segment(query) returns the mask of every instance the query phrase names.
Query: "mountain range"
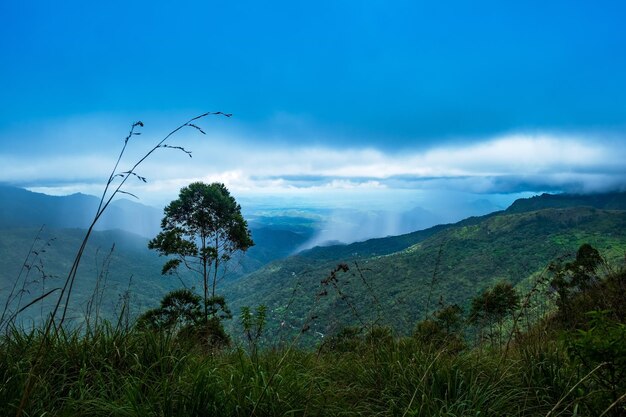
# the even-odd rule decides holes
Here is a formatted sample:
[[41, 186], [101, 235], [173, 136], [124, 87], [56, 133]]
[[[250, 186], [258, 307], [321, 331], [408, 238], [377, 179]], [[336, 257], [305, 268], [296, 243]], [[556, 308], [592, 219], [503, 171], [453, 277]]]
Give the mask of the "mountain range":
[[[507, 209], [449, 224], [443, 224], [401, 235], [366, 240], [349, 244], [327, 244], [302, 250], [321, 230], [319, 217], [292, 213], [247, 215], [255, 245], [245, 256], [233, 259], [229, 267], [231, 277], [218, 284], [235, 315], [244, 306], [268, 306], [267, 329], [271, 337], [288, 337], [305, 326], [312, 328], [302, 338], [311, 343], [348, 325], [386, 324], [403, 333], [410, 332], [415, 323], [441, 305], [455, 303], [467, 309], [471, 298], [498, 281], [507, 280], [522, 290], [533, 282], [555, 258], [573, 253], [583, 243], [591, 243], [611, 262], [622, 262], [626, 249], [626, 193], [588, 195], [544, 195], [517, 200]], [[98, 198], [79, 194], [63, 197], [54, 197], [0, 185], [0, 264], [0, 307], [4, 304], [17, 276], [23, 281], [17, 287], [24, 304], [46, 290], [56, 288], [67, 273], [91, 216], [97, 208]], [[93, 234], [82, 262], [75, 290], [75, 316], [83, 320], [97, 284], [102, 291], [99, 297], [105, 316], [112, 317], [123, 294], [130, 290], [135, 315], [154, 306], [166, 292], [184, 285], [198, 285], [194, 277], [183, 274], [179, 279], [159, 275], [164, 259], [147, 249], [147, 241], [157, 230], [161, 215], [160, 210], [127, 200], [119, 200], [112, 205]], [[46, 303], [23, 312], [28, 319], [35, 320], [44, 314]], [[377, 222], [380, 216], [365, 216], [357, 218], [367, 227], [366, 221]], [[234, 319], [229, 326], [233, 333], [239, 332]]]
[[[387, 324], [402, 333], [410, 332], [415, 323], [442, 305], [458, 304], [467, 311], [471, 298], [495, 283], [504, 280], [510, 282], [522, 291], [547, 272], [546, 268], [551, 261], [563, 256], [571, 256], [582, 243], [591, 243], [611, 263], [623, 262], [626, 251], [626, 193], [596, 195], [543, 195], [528, 199], [518, 200], [506, 210], [464, 220], [453, 224], [441, 225], [404, 235], [342, 245], [314, 248], [272, 263], [226, 286], [225, 291], [234, 310], [264, 302], [269, 312], [268, 327], [273, 329], [275, 337], [295, 333], [303, 327], [312, 329], [303, 337], [318, 340], [326, 335], [338, 332], [345, 325]], [[345, 264], [350, 270], [335, 272], [339, 264]]]
[[[86, 231], [98, 207], [99, 198], [78, 193], [67, 196], [52, 196], [0, 184], [0, 265], [0, 308], [4, 305], [16, 279], [20, 281], [16, 287], [23, 305], [46, 290], [58, 287], [68, 272]], [[161, 210], [124, 199], [119, 199], [112, 202], [96, 225], [82, 260], [74, 292], [76, 315], [81, 317], [99, 279], [107, 301], [105, 310], [111, 313], [118, 302], [118, 297], [130, 287], [134, 295], [134, 312], [140, 312], [152, 306], [167, 292], [182, 285], [195, 285], [195, 279], [182, 272], [182, 282], [174, 277], [162, 277], [160, 271], [165, 260], [147, 248], [148, 239], [155, 236], [160, 229]], [[250, 222], [252, 236], [256, 244], [245, 255], [232, 258], [225, 273], [226, 279], [233, 279], [255, 270], [273, 260], [288, 256], [310, 239], [317, 229], [306, 218], [290, 217], [276, 223], [260, 216], [253, 216]], [[43, 315], [41, 311], [25, 311], [26, 318], [35, 319]]]

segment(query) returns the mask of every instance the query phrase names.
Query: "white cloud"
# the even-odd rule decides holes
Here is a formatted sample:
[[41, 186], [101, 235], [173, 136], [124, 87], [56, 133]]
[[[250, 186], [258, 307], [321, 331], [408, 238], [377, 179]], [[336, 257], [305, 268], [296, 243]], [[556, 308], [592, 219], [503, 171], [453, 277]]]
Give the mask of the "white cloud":
[[[327, 194], [339, 197], [354, 193], [389, 191], [395, 189], [453, 189], [484, 193], [555, 189], [585, 191], [623, 189], [626, 182], [626, 147], [624, 138], [619, 140], [558, 134], [511, 134], [462, 144], [435, 146], [430, 148], [388, 152], [369, 147], [344, 149], [303, 144], [281, 145], [256, 138], [251, 140], [240, 134], [209, 131], [207, 137], [189, 129], [168, 143], [194, 151], [191, 159], [177, 149], [160, 149], [139, 167], [138, 173], [148, 178], [148, 184], [130, 180], [127, 191], [150, 196], [148, 200], [166, 200], [175, 196], [179, 188], [195, 180], [224, 182], [236, 195], [282, 194], [286, 195]], [[115, 160], [122, 141], [118, 141], [105, 154], [79, 150], [69, 155], [66, 147], [55, 154], [55, 148], [46, 148], [45, 154], [38, 154], [35, 146], [27, 152], [0, 152], [0, 182], [14, 183], [40, 189], [91, 192], [101, 188]], [[128, 156], [120, 167], [126, 169], [153, 145], [149, 137], [137, 136], [130, 143]], [[71, 143], [82, 133], [65, 128], [63, 132]], [[57, 131], [53, 140], [59, 140]]]

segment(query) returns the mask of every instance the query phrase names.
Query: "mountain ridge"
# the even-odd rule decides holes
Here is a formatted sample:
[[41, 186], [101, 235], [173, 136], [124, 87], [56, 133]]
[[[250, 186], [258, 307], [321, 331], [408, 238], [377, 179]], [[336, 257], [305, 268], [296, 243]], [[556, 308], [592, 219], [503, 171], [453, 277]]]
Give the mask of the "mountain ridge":
[[[410, 332], [410, 326], [434, 308], [440, 299], [446, 303], [458, 303], [466, 307], [470, 298], [499, 280], [507, 280], [520, 287], [543, 271], [549, 262], [562, 255], [575, 252], [582, 243], [590, 243], [613, 262], [621, 261], [626, 253], [626, 200], [623, 193], [616, 193], [617, 198], [604, 199], [597, 196], [588, 198], [578, 195], [558, 198], [540, 197], [531, 204], [517, 203], [513, 210], [505, 210], [447, 225], [442, 225], [398, 237], [377, 239], [345, 245], [314, 249], [271, 263], [231, 284], [226, 290], [228, 299], [235, 311], [243, 305], [267, 304], [270, 314], [268, 319], [276, 329], [276, 323], [286, 323], [283, 327], [298, 329], [310, 314], [309, 309], [315, 309], [320, 321], [310, 325], [319, 335], [336, 332], [340, 326], [370, 322], [390, 325], [402, 333]], [[336, 284], [342, 292], [320, 298], [315, 294], [332, 293], [331, 288], [323, 289], [320, 283], [340, 263], [350, 266], [350, 272], [338, 275]], [[386, 310], [384, 321], [377, 317], [377, 304]], [[353, 313], [358, 310], [363, 317], [356, 319]]]

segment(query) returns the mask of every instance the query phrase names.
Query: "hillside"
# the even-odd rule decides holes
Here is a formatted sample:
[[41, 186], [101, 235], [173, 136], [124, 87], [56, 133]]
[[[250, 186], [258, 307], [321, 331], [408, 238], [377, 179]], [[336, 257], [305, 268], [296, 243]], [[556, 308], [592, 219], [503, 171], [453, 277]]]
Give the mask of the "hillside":
[[549, 208], [562, 208], [580, 206], [592, 207], [600, 209], [613, 210], [626, 210], [626, 193], [603, 193], [582, 195], [572, 194], [545, 194], [529, 198], [516, 200], [506, 211], [508, 213], [516, 213], [525, 212]]
[[[524, 212], [522, 203], [517, 203], [517, 209], [466, 220], [453, 225], [444, 225], [407, 235], [352, 244], [314, 249], [271, 264], [227, 287], [229, 301], [234, 311], [245, 305], [266, 304], [271, 313], [268, 328], [285, 334], [299, 329], [310, 315], [320, 316], [310, 325], [317, 333], [311, 331], [307, 337], [319, 338], [348, 324], [371, 323], [388, 324], [402, 332], [410, 331], [414, 323], [441, 300], [466, 306], [470, 298], [499, 280], [507, 280], [515, 284], [522, 284], [544, 269], [549, 262], [561, 255], [574, 252], [582, 243], [589, 242], [610, 260], [621, 260], [626, 252], [626, 211], [623, 205], [612, 205], [620, 210], [606, 210], [593, 207], [595, 201], [605, 201], [597, 196], [578, 196], [575, 201], [584, 205], [565, 208], [548, 208]], [[337, 273], [336, 288], [329, 284], [323, 289], [319, 283], [341, 262], [351, 267], [349, 273]], [[544, 207], [564, 207], [563, 200], [544, 196], [538, 198]], [[319, 297], [315, 295], [325, 292], [329, 294]]]
[[[6, 266], [0, 273], [0, 280], [11, 280], [23, 261], [33, 238], [40, 227], [45, 226], [46, 236], [58, 238], [52, 250], [58, 251], [58, 256], [48, 256], [46, 261], [48, 269], [62, 275], [68, 272], [66, 268], [71, 261], [84, 231], [88, 227], [100, 201], [94, 196], [79, 194], [64, 196], [52, 196], [6, 185], [0, 185], [0, 261]], [[121, 265], [132, 265], [135, 259], [151, 259], [156, 257], [147, 250], [147, 239], [154, 237], [160, 230], [162, 210], [120, 198], [111, 204], [96, 225], [95, 230], [101, 232], [94, 234], [92, 244], [106, 251], [115, 242], [118, 246], [131, 245], [134, 250], [116, 253], [119, 262], [111, 267], [123, 271]], [[234, 278], [253, 271], [269, 262], [290, 255], [314, 234], [315, 228], [308, 219], [293, 217], [279, 221], [256, 217], [252, 219], [250, 226], [255, 245], [245, 255], [235, 257], [229, 265], [228, 277]], [[155, 271], [159, 271], [164, 260], [160, 259], [158, 268], [151, 268], [149, 272], [141, 269], [133, 275], [138, 282], [154, 280]], [[86, 259], [86, 264], [93, 264], [92, 259]]]
[[[78, 193], [66, 196], [54, 196], [38, 193], [15, 187], [0, 185], [0, 229], [17, 228], [38, 228], [44, 225], [51, 228], [78, 228], [87, 229], [98, 207], [99, 199], [93, 196]], [[101, 218], [96, 226], [96, 230], [108, 230], [119, 229], [146, 237], [150, 237], [158, 233], [160, 220], [162, 214], [161, 210], [125, 199], [121, 199], [113, 202]]]
[[[320, 283], [338, 263], [347, 263], [351, 270], [346, 274], [338, 274], [338, 285], [344, 295], [343, 301], [332, 287], [319, 301], [320, 320], [313, 324], [320, 333], [327, 334], [348, 323], [358, 323], [354, 310], [367, 323], [381, 315], [380, 324], [388, 323], [405, 332], [442, 298], [447, 302], [466, 303], [471, 296], [499, 279], [522, 283], [556, 257], [575, 250], [580, 243], [589, 242], [609, 257], [621, 258], [624, 251], [624, 211], [626, 206], [624, 194], [587, 196], [541, 196], [516, 202], [507, 210], [407, 234], [344, 245], [317, 247], [290, 257], [315, 231], [304, 219], [254, 219], [251, 224], [256, 245], [243, 257], [231, 259], [228, 279], [221, 284], [235, 313], [244, 305], [267, 304], [271, 311], [270, 327], [297, 328], [306, 318], [320, 289]], [[153, 306], [167, 291], [183, 286], [176, 277], [161, 277], [160, 272], [164, 260], [146, 248], [147, 239], [121, 230], [95, 232], [82, 262], [75, 294], [77, 316], [81, 315], [92, 293], [107, 253], [115, 242], [115, 249], [108, 265], [106, 311], [112, 314], [120, 295], [126, 291], [131, 277], [135, 313]], [[24, 300], [38, 296], [44, 288], [53, 289], [67, 272], [84, 233], [81, 229], [46, 227], [38, 245], [54, 238], [39, 258], [47, 275], [58, 277], [41, 282], [34, 270], [28, 277], [34, 281], [24, 294]], [[2, 218], [4, 226], [0, 232], [0, 261], [4, 266], [0, 273], [0, 302], [4, 302], [7, 293], [20, 269], [38, 228], [31, 227], [9, 228], [11, 215], [27, 218], [43, 208], [35, 204]], [[13, 189], [17, 193], [10, 204], [5, 200], [1, 206], [6, 207], [29, 198], [56, 198]], [[73, 200], [84, 201], [84, 195], [59, 198], [63, 206]], [[41, 316], [41, 310], [25, 315], [31, 318]], [[194, 285], [195, 279], [187, 277], [185, 283]], [[131, 202], [125, 203], [133, 208], [142, 208]], [[430, 286], [436, 269], [435, 284]]]
[[[122, 230], [94, 231], [82, 260], [73, 297], [75, 301], [75, 316], [81, 316], [88, 301], [92, 295], [102, 269], [107, 273], [101, 277], [105, 286], [103, 311], [111, 318], [119, 301], [119, 296], [131, 288], [133, 313], [139, 313], [155, 305], [170, 290], [182, 287], [181, 281], [174, 276], [161, 276], [161, 269], [166, 260], [147, 248], [148, 239]], [[39, 228], [15, 228], [0, 230], [0, 280], [0, 311], [6, 301], [8, 293], [20, 271], [32, 244], [35, 252], [30, 254], [27, 265], [32, 266], [31, 271], [23, 270], [22, 278], [29, 271], [22, 305], [48, 290], [61, 286], [68, 272], [85, 233], [83, 229], [66, 229], [45, 227], [35, 242]], [[251, 231], [256, 244], [245, 256], [234, 257], [228, 264], [225, 279], [234, 279], [248, 272], [256, 270], [271, 261], [289, 255], [307, 239], [307, 235], [284, 230], [262, 228]], [[45, 302], [43, 310], [38, 305], [36, 312], [25, 311], [26, 319], [39, 318], [50, 304]], [[197, 278], [182, 270], [181, 274], [186, 286], [197, 285]], [[114, 246], [109, 260], [108, 254]], [[21, 280], [17, 289], [23, 284]]]
[[[81, 320], [98, 282], [102, 291], [102, 310], [109, 319], [115, 311], [121, 295], [129, 289], [132, 294], [132, 304], [133, 312], [137, 313], [149, 307], [167, 291], [180, 286], [176, 279], [171, 277], [161, 277], [160, 272], [163, 261], [157, 254], [147, 249], [147, 239], [122, 231], [94, 231], [80, 264], [73, 295], [72, 316]], [[0, 231], [0, 263], [4, 266], [0, 271], [0, 303], [3, 308], [11, 288], [19, 276], [17, 291], [24, 285], [24, 291], [21, 305], [49, 290], [62, 286], [86, 231], [79, 229], [44, 229], [38, 236], [38, 229], [7, 229]], [[34, 306], [22, 314], [23, 320], [39, 319], [45, 312], [55, 297], [51, 296], [47, 302]], [[29, 267], [22, 269], [24, 260]], [[33, 252], [28, 253], [33, 244]]]

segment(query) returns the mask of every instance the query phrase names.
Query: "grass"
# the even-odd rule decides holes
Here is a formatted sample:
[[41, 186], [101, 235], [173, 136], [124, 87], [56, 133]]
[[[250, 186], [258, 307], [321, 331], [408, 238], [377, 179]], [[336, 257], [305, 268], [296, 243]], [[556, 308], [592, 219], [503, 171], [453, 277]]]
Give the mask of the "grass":
[[[44, 327], [29, 330], [12, 326], [0, 338], [0, 415], [53, 416], [426, 416], [596, 416], [623, 416], [626, 412], [623, 389], [626, 385], [605, 371], [625, 372], [626, 351], [617, 346], [607, 351], [607, 337], [620, 337], [626, 313], [618, 306], [623, 306], [626, 271], [614, 273], [573, 297], [567, 317], [556, 312], [515, 334], [510, 343], [494, 344], [485, 341], [463, 348], [446, 340], [431, 341], [394, 334], [390, 328], [372, 327], [365, 331], [346, 331], [342, 339], [329, 340], [315, 349], [300, 348], [296, 343], [281, 348], [279, 343], [265, 343], [261, 348], [237, 346], [216, 350], [179, 335], [163, 332], [141, 331], [137, 327], [114, 325], [102, 320], [89, 329], [60, 330], [46, 336]], [[29, 381], [34, 381], [28, 400], [20, 410], [20, 404]], [[603, 312], [592, 314], [596, 322], [584, 319], [592, 306], [599, 306]]]
[[[293, 344], [286, 348], [267, 346], [257, 350], [240, 346], [214, 350], [179, 336], [101, 322], [88, 330], [61, 331], [45, 337], [43, 328], [28, 330], [12, 327], [0, 339], [0, 415], [16, 415], [29, 378], [36, 382], [22, 413], [28, 416], [398, 416], [571, 416], [625, 415], [623, 383], [618, 380], [608, 389], [606, 369], [624, 364], [623, 352], [618, 346], [594, 362], [597, 342], [605, 350], [604, 339], [618, 335], [624, 319], [623, 312], [594, 314], [595, 319], [610, 320], [605, 322], [580, 322], [591, 300], [604, 300], [601, 308], [622, 305], [626, 272], [620, 271], [573, 298], [571, 317], [553, 314], [514, 337], [508, 346], [483, 342], [461, 350], [440, 340], [436, 343], [395, 335], [390, 328], [373, 327], [365, 332], [346, 332], [340, 342], [322, 344], [316, 349], [302, 349]], [[581, 325], [580, 330], [569, 330], [571, 322]], [[584, 347], [572, 355], [572, 346]], [[613, 363], [607, 363], [611, 351], [614, 356]], [[619, 293], [622, 298], [611, 298]]]
[[[48, 341], [35, 376], [37, 384], [24, 411], [24, 415], [155, 416], [286, 416], [290, 415], [429, 416], [545, 416], [578, 381], [577, 370], [557, 341], [528, 338], [506, 354], [497, 349], [473, 349], [454, 354], [422, 345], [410, 338], [363, 339], [353, 351], [265, 349], [255, 358], [239, 347], [219, 352], [204, 351], [196, 346], [181, 343], [173, 337], [162, 333], [117, 330], [105, 323], [90, 333], [62, 333]], [[14, 415], [42, 336], [41, 330], [25, 332], [16, 328], [0, 342], [0, 415]], [[568, 398], [557, 410], [571, 416], [573, 402]]]

